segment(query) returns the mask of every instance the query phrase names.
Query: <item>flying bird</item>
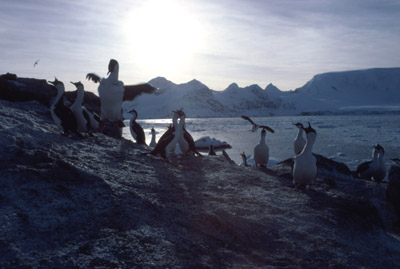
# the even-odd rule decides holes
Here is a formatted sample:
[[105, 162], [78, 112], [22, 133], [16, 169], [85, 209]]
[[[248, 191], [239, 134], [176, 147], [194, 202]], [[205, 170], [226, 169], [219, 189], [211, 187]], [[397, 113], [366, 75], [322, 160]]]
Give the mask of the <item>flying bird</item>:
[[270, 132], [273, 133], [274, 133], [274, 130], [271, 128], [265, 125], [259, 125], [253, 122], [248, 116], [243, 115], [240, 117], [248, 121], [252, 124], [252, 132], [254, 132], [259, 128], [265, 129]]
[[35, 69], [35, 67], [38, 63], [40, 60], [39, 58], [38, 60], [36, 60], [33, 66]]

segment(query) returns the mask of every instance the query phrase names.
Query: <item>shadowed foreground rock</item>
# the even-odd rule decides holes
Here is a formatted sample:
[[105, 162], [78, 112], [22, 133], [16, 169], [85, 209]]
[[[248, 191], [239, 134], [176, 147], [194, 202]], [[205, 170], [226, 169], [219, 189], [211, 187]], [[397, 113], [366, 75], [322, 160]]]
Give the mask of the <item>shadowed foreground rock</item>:
[[290, 159], [266, 170], [235, 166], [222, 156], [186, 157], [174, 157], [171, 164], [146, 154], [149, 149], [125, 140], [116, 140], [100, 134], [80, 140], [62, 136], [52, 122], [48, 108], [36, 102], [16, 103], [0, 100], [0, 146], [1, 150], [0, 177], [0, 267], [8, 268], [30, 266], [35, 268], [106, 267], [160, 267], [183, 268], [193, 267], [226, 268], [236, 267], [245, 268], [267, 267], [294, 268], [391, 268], [400, 266], [400, 243], [398, 234], [392, 226], [395, 217], [385, 198], [386, 185], [353, 178], [346, 167], [318, 155], [319, 174], [313, 190], [299, 190], [292, 187]]

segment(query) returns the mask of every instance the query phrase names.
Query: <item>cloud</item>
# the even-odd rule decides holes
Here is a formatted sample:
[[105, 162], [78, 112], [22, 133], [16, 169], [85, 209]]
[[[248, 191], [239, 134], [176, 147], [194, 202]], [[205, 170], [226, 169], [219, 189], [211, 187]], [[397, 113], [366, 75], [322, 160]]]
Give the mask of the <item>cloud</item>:
[[[232, 82], [247, 82], [265, 85], [270, 82], [285, 90], [293, 89], [302, 85], [316, 73], [376, 67], [386, 67], [398, 65], [400, 58], [398, 47], [400, 40], [400, 2], [396, 0], [354, 0], [350, 1], [312, 0], [299, 1], [291, 0], [251, 0], [247, 1], [235, 0], [193, 0], [189, 1], [175, 0], [188, 14], [202, 24], [203, 33], [198, 48], [188, 61], [189, 65], [182, 65], [177, 71], [167, 67], [163, 70], [159, 66], [151, 67], [151, 61], [144, 64], [127, 40], [126, 31], [121, 30], [121, 23], [147, 1], [124, 1], [112, 2], [103, 0], [91, 1], [44, 0], [30, 1], [3, 0], [0, 4], [0, 32], [2, 36], [0, 40], [1, 60], [0, 73], [13, 70], [20, 75], [50, 77], [63, 74], [69, 79], [76, 80], [84, 76], [88, 72], [97, 72], [103, 74], [110, 58], [118, 58], [125, 69], [120, 70], [124, 80], [134, 84], [136, 79], [149, 80], [154, 76], [169, 74], [181, 82], [193, 75], [214, 89], [222, 89]], [[41, 58], [40, 69], [32, 70], [32, 61]], [[147, 42], [139, 37], [134, 37], [136, 42]], [[153, 74], [155, 69], [161, 74]]]

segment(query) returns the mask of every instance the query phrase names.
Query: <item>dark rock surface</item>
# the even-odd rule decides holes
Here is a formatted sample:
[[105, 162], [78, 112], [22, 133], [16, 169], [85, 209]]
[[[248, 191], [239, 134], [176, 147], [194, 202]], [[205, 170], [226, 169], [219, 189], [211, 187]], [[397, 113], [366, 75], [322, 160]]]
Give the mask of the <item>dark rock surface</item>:
[[400, 166], [394, 165], [392, 165], [389, 171], [387, 189], [387, 197], [394, 210], [400, 219]]
[[290, 159], [268, 169], [236, 166], [221, 156], [173, 157], [170, 163], [148, 155], [149, 149], [125, 140], [118, 140], [99, 134], [81, 140], [62, 136], [52, 122], [48, 108], [35, 101], [16, 103], [0, 100], [0, 267], [5, 268], [70, 268], [77, 267], [130, 268], [134, 267], [203, 268], [392, 268], [400, 267], [400, 244], [399, 233], [393, 226], [395, 215], [385, 199], [386, 184], [366, 181], [353, 178], [345, 165], [318, 156], [318, 178], [312, 190], [295, 189], [291, 181], [291, 164]]
[[[22, 78], [18, 78], [15, 74], [8, 73], [0, 76], [0, 99], [15, 102], [37, 101], [46, 106], [50, 107], [52, 100], [57, 94], [57, 90], [46, 82], [44, 79]], [[83, 104], [90, 110], [99, 114], [100, 112], [100, 98], [91, 92], [85, 92]], [[65, 91], [65, 99], [71, 103], [73, 103], [76, 97], [76, 91]], [[64, 82], [65, 84], [70, 82]]]

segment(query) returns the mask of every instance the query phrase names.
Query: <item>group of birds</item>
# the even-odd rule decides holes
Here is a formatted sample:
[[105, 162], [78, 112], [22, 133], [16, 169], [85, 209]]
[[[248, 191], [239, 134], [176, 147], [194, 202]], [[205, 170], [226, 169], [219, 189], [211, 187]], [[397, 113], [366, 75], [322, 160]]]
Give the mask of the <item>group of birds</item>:
[[[200, 156], [202, 155], [197, 151], [193, 138], [190, 134], [185, 127], [185, 118], [186, 116], [182, 109], [173, 111], [172, 125], [169, 126], [167, 130], [160, 138], [151, 153], [153, 155], [161, 155], [164, 159], [168, 159], [168, 155], [175, 152], [176, 148], [178, 144], [182, 155], [187, 155], [191, 153]], [[155, 140], [155, 136], [153, 134], [152, 141]]]
[[[311, 186], [314, 182], [317, 175], [317, 162], [315, 157], [312, 152], [312, 148], [316, 139], [316, 131], [312, 128], [309, 122], [307, 129], [300, 123], [295, 123], [295, 125], [299, 130], [294, 142], [294, 153], [295, 153], [292, 173], [293, 179], [293, 183], [297, 186]], [[265, 141], [266, 137], [266, 131], [274, 133], [273, 129], [266, 125], [258, 125], [247, 116], [243, 115], [241, 117], [251, 123], [253, 132], [260, 128], [262, 128], [260, 142], [254, 148], [254, 153], [253, 157], [256, 166], [263, 167], [267, 166], [269, 159], [269, 148]], [[243, 152], [242, 156], [244, 165], [247, 165], [246, 155]], [[303, 130], [306, 134], [306, 140], [303, 136]]]
[[[304, 127], [303, 124], [298, 122], [293, 124], [298, 128], [298, 132], [295, 138], [293, 148], [294, 148], [293, 169], [292, 168], [293, 183], [297, 186], [311, 186], [314, 182], [317, 175], [317, 160], [312, 151], [313, 146], [315, 142], [317, 134], [315, 129], [308, 122], [308, 127]], [[358, 165], [355, 175], [360, 178], [374, 180], [372, 181], [380, 182], [386, 177], [386, 168], [384, 160], [384, 149], [381, 145], [377, 144], [373, 148], [371, 161], [365, 162]], [[273, 129], [265, 125], [259, 125], [255, 123], [247, 116], [240, 116], [251, 123], [253, 132], [260, 128], [262, 129], [260, 142], [254, 148], [254, 154], [253, 156], [255, 165], [261, 167], [266, 167], [269, 159], [269, 149], [265, 141], [266, 131], [274, 133]], [[245, 153], [241, 154], [243, 160], [243, 164], [247, 167], [247, 158]], [[302, 137], [305, 131], [306, 138]]]
[[[144, 84], [125, 86], [123, 82], [118, 80], [119, 66], [117, 60], [111, 59], [108, 66], [108, 78], [101, 78], [92, 72], [87, 74], [87, 79], [99, 84], [98, 89], [101, 105], [101, 114], [100, 116], [83, 106], [84, 92], [84, 85], [80, 82], [70, 82], [76, 86], [77, 91], [77, 95], [73, 104], [69, 106], [65, 105], [64, 100], [65, 85], [57, 79], [48, 83], [57, 89], [57, 95], [51, 105], [50, 111], [53, 119], [56, 124], [62, 131], [64, 135], [73, 134], [82, 139], [82, 133], [103, 132], [107, 122], [113, 125], [113, 136], [119, 138], [122, 136], [123, 119], [122, 106], [123, 101], [127, 101], [132, 100], [137, 93], [149, 89], [150, 85]], [[185, 127], [185, 114], [181, 108], [180, 110], [173, 111], [172, 124], [156, 143], [155, 138], [155, 131], [152, 127], [152, 139], [149, 146], [154, 148], [150, 153], [154, 155], [160, 155], [167, 160], [170, 153], [174, 152], [177, 144], [184, 156], [191, 152], [200, 156], [202, 155], [196, 150], [194, 141], [192, 137]], [[137, 143], [146, 145], [144, 129], [136, 122], [138, 115], [137, 111], [133, 109], [127, 112], [132, 115], [129, 125], [130, 133]]]
[[[136, 96], [138, 92], [154, 89], [150, 84], [142, 84], [125, 86], [123, 82], [118, 80], [119, 66], [117, 60], [111, 59], [108, 66], [108, 78], [101, 78], [97, 75], [93, 73], [88, 73], [86, 77], [96, 83], [99, 83], [98, 90], [101, 106], [100, 110], [101, 112], [100, 116], [93, 112], [88, 110], [83, 104], [84, 96], [84, 85], [80, 82], [70, 82], [76, 86], [77, 94], [75, 101], [71, 106], [65, 105], [64, 98], [65, 87], [63, 83], [56, 78], [54, 81], [49, 81], [49, 84], [53, 86], [57, 89], [57, 96], [53, 101], [50, 108], [52, 117], [57, 126], [63, 131], [64, 135], [73, 134], [81, 138], [83, 133], [103, 132], [106, 127], [107, 122], [113, 124], [112, 136], [119, 138], [122, 136], [123, 119], [122, 110], [122, 102], [131, 100]], [[131, 129], [139, 134], [134, 138], [140, 143], [144, 137], [137, 127], [136, 121], [137, 115], [137, 111], [133, 110], [128, 113], [136, 114], [131, 121]]]
[[[82, 105], [84, 97], [84, 85], [80, 82], [70, 82], [76, 86], [77, 95], [73, 104], [69, 106], [64, 104], [64, 85], [60, 80], [49, 81], [57, 90], [57, 95], [51, 106], [51, 115], [57, 126], [63, 131], [64, 135], [73, 134], [81, 138], [83, 133], [103, 132], [106, 122], [112, 123], [115, 137], [121, 137], [123, 124], [122, 107], [123, 101], [132, 100], [142, 88], [153, 87], [147, 84], [124, 86], [123, 82], [118, 80], [119, 64], [116, 60], [111, 59], [108, 66], [108, 78], [101, 78], [92, 72], [87, 74], [87, 79], [99, 84], [98, 89], [101, 105], [101, 115], [99, 116]], [[293, 124], [299, 129], [294, 142], [294, 161], [292, 173], [293, 177], [293, 183], [297, 186], [309, 186], [313, 184], [317, 175], [317, 161], [312, 151], [317, 134], [308, 122], [308, 127], [304, 127], [302, 123]], [[152, 127], [152, 138], [149, 146], [153, 148], [151, 154], [160, 156], [167, 160], [169, 155], [175, 151], [178, 144], [182, 155], [192, 154], [201, 155], [196, 149], [194, 141], [192, 137], [185, 127], [185, 113], [181, 109], [173, 111], [172, 123], [156, 144], [155, 131]], [[386, 170], [383, 159], [384, 153], [383, 147], [378, 144], [373, 148], [373, 160], [358, 165], [356, 173], [358, 177], [382, 181], [386, 174]], [[253, 132], [261, 129], [260, 141], [254, 148], [254, 162], [257, 167], [266, 167], [269, 160], [269, 149], [266, 143], [266, 132], [274, 133], [273, 129], [266, 125], [259, 125], [246, 115], [240, 116], [251, 123]], [[130, 133], [137, 143], [146, 145], [144, 129], [136, 122], [138, 115], [137, 110], [127, 111], [132, 115], [129, 125]], [[209, 150], [209, 155], [216, 155], [212, 144]], [[242, 153], [243, 162], [246, 166], [246, 155]], [[305, 131], [306, 138], [302, 137]]]
[[90, 133], [95, 130], [99, 127], [100, 120], [99, 116], [95, 113], [90, 111], [82, 105], [83, 100], [84, 96], [84, 90], [82, 82], [70, 82], [75, 85], [77, 89], [77, 96], [73, 104], [70, 106], [65, 105], [64, 100], [64, 94], [65, 88], [64, 83], [56, 79], [53, 81], [49, 81], [50, 84], [54, 86], [57, 90], [57, 95], [51, 105], [50, 110], [53, 120], [58, 127], [63, 131], [64, 135], [74, 134], [81, 138], [83, 137], [81, 133]]

